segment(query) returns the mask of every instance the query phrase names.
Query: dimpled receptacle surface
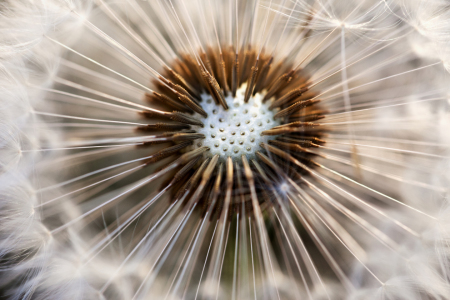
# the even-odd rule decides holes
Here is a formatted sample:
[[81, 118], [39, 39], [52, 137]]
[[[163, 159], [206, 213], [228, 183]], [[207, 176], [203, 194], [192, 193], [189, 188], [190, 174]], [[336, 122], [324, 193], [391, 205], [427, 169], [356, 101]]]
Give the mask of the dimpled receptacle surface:
[[260, 93], [250, 98], [246, 104], [244, 100], [246, 85], [244, 84], [237, 90], [236, 97], [229, 95], [225, 98], [230, 109], [226, 110], [221, 106], [216, 104], [210, 95], [203, 94], [201, 105], [208, 115], [206, 118], [199, 117], [204, 124], [203, 128], [198, 127], [197, 132], [204, 134], [206, 138], [194, 144], [197, 147], [206, 146], [210, 148], [209, 155], [214, 155], [219, 154], [220, 158], [224, 159], [229, 156], [234, 160], [239, 160], [244, 153], [248, 159], [252, 159], [260, 148], [259, 144], [275, 137], [271, 136], [262, 136], [261, 133], [274, 127], [280, 125], [279, 121], [274, 119], [274, 112], [269, 109], [270, 102], [262, 103], [264, 94]]

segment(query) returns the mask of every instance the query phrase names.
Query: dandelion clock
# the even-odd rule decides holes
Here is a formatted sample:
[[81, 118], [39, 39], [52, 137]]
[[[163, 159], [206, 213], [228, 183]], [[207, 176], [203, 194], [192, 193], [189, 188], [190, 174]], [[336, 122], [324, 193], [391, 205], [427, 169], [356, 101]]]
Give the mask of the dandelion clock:
[[449, 165], [450, 5], [443, 0], [118, 0], [4, 0], [0, 5], [0, 288], [3, 299], [167, 299], [256, 299], [409, 299], [450, 299], [450, 250]]

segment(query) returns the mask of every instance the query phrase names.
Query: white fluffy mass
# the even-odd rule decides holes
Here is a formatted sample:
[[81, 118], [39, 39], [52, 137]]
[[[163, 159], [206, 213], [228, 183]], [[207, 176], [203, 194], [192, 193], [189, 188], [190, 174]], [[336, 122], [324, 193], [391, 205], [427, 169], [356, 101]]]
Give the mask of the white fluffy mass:
[[[450, 6], [446, 0], [193, 0], [91, 0], [5, 0], [0, 5], [0, 299], [24, 299], [332, 299], [450, 299], [450, 170]], [[144, 94], [154, 91], [159, 76], [184, 54], [216, 47], [234, 46], [243, 54], [249, 46], [273, 55], [275, 63], [285, 64], [306, 72], [326, 117], [316, 122], [328, 130], [322, 139], [327, 142], [309, 151], [316, 157], [315, 167], [305, 166], [300, 178], [294, 177], [289, 166], [279, 171], [264, 188], [274, 190], [273, 207], [262, 206], [264, 224], [236, 213], [228, 218], [208, 217], [178, 203], [166, 189], [167, 178], [160, 164], [140, 170], [149, 154], [142, 145], [150, 136], [135, 135], [135, 128], [149, 123], [137, 114], [149, 105]], [[249, 129], [241, 147], [231, 136], [221, 141], [222, 133], [198, 146], [220, 144], [208, 157], [234, 146], [253, 159], [258, 148]], [[260, 120], [249, 116], [249, 128]], [[212, 126], [198, 132], [213, 135]], [[272, 140], [257, 136], [256, 141]]]

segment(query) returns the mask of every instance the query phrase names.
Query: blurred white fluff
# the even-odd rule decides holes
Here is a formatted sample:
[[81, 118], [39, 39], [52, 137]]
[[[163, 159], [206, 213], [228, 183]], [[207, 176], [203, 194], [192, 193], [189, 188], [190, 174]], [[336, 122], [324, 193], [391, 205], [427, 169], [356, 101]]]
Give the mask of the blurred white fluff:
[[[2, 265], [0, 279], [5, 295], [11, 299], [132, 299], [139, 283], [148, 277], [148, 266], [141, 263], [138, 255], [122, 266], [123, 257], [112, 252], [98, 257], [89, 265], [79, 260], [92, 250], [86, 242], [86, 236], [93, 237], [97, 233], [79, 233], [84, 229], [83, 225], [69, 229], [62, 236], [54, 237], [35, 208], [41, 202], [37, 200], [36, 190], [59, 182], [58, 173], [51, 170], [36, 174], [36, 166], [51, 159], [37, 150], [64, 142], [64, 132], [48, 128], [39, 115], [33, 113], [36, 108], [46, 107], [50, 111], [59, 112], [58, 107], [45, 100], [46, 93], [36, 88], [51, 88], [65, 50], [45, 37], [55, 38], [67, 45], [75, 45], [100, 61], [103, 55], [98, 49], [106, 46], [91, 36], [85, 36], [79, 20], [70, 15], [71, 8], [89, 17], [91, 13], [102, 28], [123, 44], [132, 39], [125, 34], [114, 33], [118, 28], [97, 8], [91, 11], [91, 3], [73, 1], [41, 0], [32, 1], [12, 0], [0, 3], [0, 255]], [[400, 233], [391, 223], [380, 221], [376, 229], [392, 238], [399, 247], [399, 255], [395, 255], [356, 225], [348, 229], [364, 247], [365, 255], [363, 261], [385, 284], [381, 287], [369, 277], [366, 271], [357, 261], [353, 261], [348, 275], [354, 287], [350, 292], [344, 290], [338, 281], [329, 280], [325, 284], [329, 294], [320, 289], [312, 291], [311, 299], [450, 299], [450, 206], [448, 202], [448, 187], [450, 183], [450, 166], [448, 150], [450, 146], [450, 117], [448, 107], [420, 101], [427, 91], [418, 86], [416, 91], [412, 92], [408, 105], [354, 116], [352, 122], [364, 121], [370, 116], [379, 122], [370, 125], [380, 132], [380, 141], [364, 141], [375, 148], [360, 148], [360, 162], [364, 167], [364, 182], [370, 182], [373, 188], [387, 194], [392, 190], [404, 203], [437, 218], [432, 220], [414, 212], [389, 208], [385, 214], [412, 227], [420, 236], [414, 237]], [[427, 63], [433, 63], [437, 57], [450, 72], [450, 8], [446, 0], [334, 1], [298, 1], [296, 9], [300, 21], [295, 26], [301, 26], [302, 9], [314, 7], [318, 17], [311, 22], [311, 29], [321, 33], [344, 27], [346, 33], [364, 38], [366, 30], [388, 30], [403, 22], [409, 23], [415, 32], [407, 41], [388, 49], [394, 56], [410, 48]], [[431, 91], [438, 90], [449, 97], [449, 74], [432, 70], [424, 79]], [[297, 287], [281, 274], [277, 274], [275, 282], [283, 299], [296, 299], [300, 291], [307, 300], [307, 291]], [[87, 209], [67, 200], [59, 209], [56, 223], [77, 218]], [[381, 146], [419, 152], [430, 147], [419, 142], [437, 143], [431, 154], [442, 157], [436, 160], [400, 154], [375, 147]], [[260, 1], [263, 6], [270, 6], [286, 17], [290, 12], [285, 1]], [[158, 299], [164, 299], [163, 278], [156, 277], [153, 286], [162, 288], [147, 293]], [[392, 71], [387, 68], [369, 75], [367, 81], [373, 81], [405, 70]], [[118, 63], [121, 72], [146, 84], [139, 70], [130, 74], [123, 60]], [[258, 282], [258, 299], [266, 297], [274, 282]], [[420, 120], [402, 124], [396, 122], [404, 117], [434, 118], [434, 127]], [[368, 171], [380, 167], [381, 164], [389, 174], [401, 180], [388, 180]], [[400, 127], [397, 141], [390, 136], [383, 140], [384, 130], [396, 125]], [[339, 66], [341, 57], [327, 57], [329, 66]], [[102, 288], [110, 279], [111, 273], [116, 275], [106, 295]], [[356, 195], [363, 195], [367, 191], [353, 183], [352, 188]], [[355, 75], [369, 66], [370, 62], [352, 69]], [[426, 190], [409, 182], [416, 182], [433, 187]], [[427, 176], [416, 173], [416, 168], [428, 169]], [[118, 97], [126, 92], [119, 87], [113, 93]], [[363, 83], [356, 80], [349, 83], [350, 89]], [[341, 168], [338, 162], [330, 162], [328, 168]], [[418, 144], [404, 144], [401, 140], [409, 138]], [[194, 17], [197, 4], [187, 7]], [[144, 56], [142, 49], [135, 47], [132, 52]], [[58, 191], [48, 194], [55, 198], [65, 193]], [[332, 146], [346, 152], [347, 147], [337, 144]], [[199, 290], [206, 300], [208, 287]], [[349, 56], [355, 54], [356, 47], [349, 47]], [[371, 156], [382, 157], [384, 162], [374, 161]], [[188, 298], [193, 299], [196, 291], [188, 291]], [[330, 234], [318, 226], [318, 233]], [[380, 91], [386, 99], [390, 91]], [[229, 292], [223, 291], [222, 298], [227, 299]], [[330, 107], [336, 110], [338, 104], [331, 102]], [[108, 117], [116, 112], [102, 111]], [[393, 165], [392, 161], [402, 162], [400, 167]], [[136, 15], [129, 15], [130, 20], [139, 19]], [[337, 117], [335, 122], [343, 122], [345, 118]], [[166, 299], [178, 299], [173, 294]], [[205, 0], [205, 11], [210, 2]], [[380, 197], [372, 192], [370, 197]], [[119, 1], [118, 6], [127, 4]], [[337, 191], [332, 197], [340, 196]], [[345, 18], [351, 12], [352, 18]]]

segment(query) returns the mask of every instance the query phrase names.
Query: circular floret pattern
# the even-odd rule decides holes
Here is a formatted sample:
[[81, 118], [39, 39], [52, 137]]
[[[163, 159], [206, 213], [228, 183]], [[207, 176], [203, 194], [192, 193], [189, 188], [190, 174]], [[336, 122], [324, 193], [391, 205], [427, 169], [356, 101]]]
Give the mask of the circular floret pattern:
[[195, 147], [200, 147], [207, 146], [210, 150], [208, 155], [213, 156], [218, 154], [221, 160], [225, 160], [229, 156], [234, 160], [240, 160], [242, 155], [246, 155], [249, 159], [253, 159], [257, 150], [259, 150], [261, 142], [266, 143], [274, 137], [266, 136], [261, 133], [281, 124], [278, 120], [274, 118], [274, 113], [269, 107], [271, 103], [263, 102], [264, 93], [258, 93], [251, 97], [247, 103], [244, 101], [246, 86], [248, 85], [244, 84], [236, 91], [236, 97], [230, 95], [225, 98], [230, 109], [226, 110], [221, 106], [216, 104], [209, 94], [203, 94], [201, 104], [208, 116], [200, 120], [204, 123], [204, 127], [199, 127], [195, 130], [199, 133], [204, 134], [204, 139], [195, 144]]

